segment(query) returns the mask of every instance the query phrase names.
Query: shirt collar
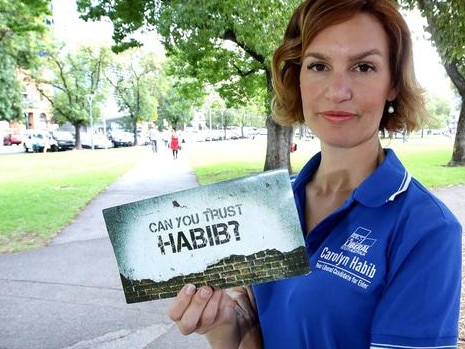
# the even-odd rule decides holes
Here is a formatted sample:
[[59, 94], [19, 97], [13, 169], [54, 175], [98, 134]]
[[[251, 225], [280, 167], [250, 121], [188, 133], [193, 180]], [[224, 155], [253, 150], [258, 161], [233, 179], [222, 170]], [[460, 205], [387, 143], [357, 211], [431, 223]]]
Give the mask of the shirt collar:
[[359, 187], [354, 190], [353, 194], [353, 198], [362, 204], [369, 207], [379, 207], [390, 201], [393, 201], [400, 194], [406, 191], [410, 183], [412, 178], [395, 154], [393, 150], [389, 149], [385, 149], [385, 159], [371, 175], [363, 181]]

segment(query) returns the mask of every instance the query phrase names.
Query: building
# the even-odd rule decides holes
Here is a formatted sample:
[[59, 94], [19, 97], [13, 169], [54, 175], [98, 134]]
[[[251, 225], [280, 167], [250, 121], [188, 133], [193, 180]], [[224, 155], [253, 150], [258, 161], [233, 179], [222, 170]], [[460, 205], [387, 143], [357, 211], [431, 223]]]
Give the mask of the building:
[[[19, 71], [18, 76], [21, 82], [22, 87], [23, 107], [23, 112], [25, 119], [25, 128], [30, 129], [48, 129], [52, 124], [52, 118], [53, 116], [51, 103], [40, 93], [36, 86], [36, 83], [23, 71]], [[39, 87], [46, 90], [52, 90], [51, 86], [45, 85]], [[46, 92], [50, 95], [50, 91]], [[42, 73], [46, 75], [46, 72]]]

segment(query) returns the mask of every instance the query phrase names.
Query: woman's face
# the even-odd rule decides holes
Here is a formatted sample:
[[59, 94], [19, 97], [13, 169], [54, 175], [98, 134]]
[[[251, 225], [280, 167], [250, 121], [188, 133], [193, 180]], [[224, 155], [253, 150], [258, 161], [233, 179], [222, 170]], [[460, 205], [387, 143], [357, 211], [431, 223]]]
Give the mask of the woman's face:
[[389, 49], [387, 36], [381, 24], [373, 17], [367, 14], [358, 14], [347, 21], [327, 28], [320, 32], [305, 50], [300, 75], [300, 86], [305, 122], [319, 138], [323, 145], [341, 148], [352, 148], [371, 141], [378, 142], [378, 131], [386, 100], [392, 101], [395, 97], [395, 91], [392, 87], [389, 66]]

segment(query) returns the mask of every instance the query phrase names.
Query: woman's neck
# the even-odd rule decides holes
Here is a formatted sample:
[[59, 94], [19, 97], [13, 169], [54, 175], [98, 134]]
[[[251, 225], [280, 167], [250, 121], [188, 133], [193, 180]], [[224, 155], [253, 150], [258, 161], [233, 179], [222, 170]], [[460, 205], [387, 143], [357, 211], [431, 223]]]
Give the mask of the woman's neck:
[[320, 193], [350, 192], [361, 184], [360, 183], [372, 173], [384, 159], [384, 152], [379, 141], [372, 144], [364, 144], [358, 147], [345, 150], [336, 149], [322, 145], [321, 155], [321, 163], [312, 181], [313, 186], [319, 189]]

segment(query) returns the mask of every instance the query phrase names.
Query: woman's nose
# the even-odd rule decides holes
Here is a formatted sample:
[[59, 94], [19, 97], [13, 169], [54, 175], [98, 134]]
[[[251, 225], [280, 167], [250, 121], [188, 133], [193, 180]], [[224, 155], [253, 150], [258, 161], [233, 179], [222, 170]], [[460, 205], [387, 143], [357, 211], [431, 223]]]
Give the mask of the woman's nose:
[[346, 74], [339, 72], [334, 72], [326, 81], [327, 84], [325, 94], [326, 98], [327, 98], [334, 102], [340, 102], [348, 100], [352, 97], [352, 90], [351, 86], [350, 79]]

